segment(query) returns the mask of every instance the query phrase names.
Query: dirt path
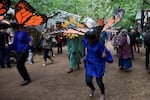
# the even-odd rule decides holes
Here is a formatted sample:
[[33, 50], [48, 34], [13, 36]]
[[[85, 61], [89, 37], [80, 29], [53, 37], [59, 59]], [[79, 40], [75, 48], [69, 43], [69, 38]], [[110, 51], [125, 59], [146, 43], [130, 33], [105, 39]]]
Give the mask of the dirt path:
[[[95, 95], [93, 98], [89, 98], [88, 93], [88, 89], [84, 82], [85, 78], [84, 72], [84, 68], [83, 64], [80, 65], [81, 69], [77, 70], [70, 74], [67, 74], [68, 68], [69, 67], [67, 55], [66, 50], [66, 48], [62, 48], [64, 49], [64, 53], [60, 55], [56, 55], [54, 64], [49, 64], [48, 66], [44, 67], [42, 65], [42, 56], [40, 55], [35, 55], [35, 63], [31, 65], [27, 64], [26, 65], [33, 81], [29, 85], [22, 87], [19, 85], [21, 80], [21, 78], [19, 74], [16, 69], [15, 65], [12, 65], [15, 67], [10, 68], [0, 69], [0, 100], [99, 100], [99, 92], [100, 92], [94, 78], [94, 85], [96, 86], [96, 90]], [[108, 42], [108, 47], [111, 51], [113, 53], [114, 57], [115, 60], [113, 64], [107, 64], [106, 72], [104, 77], [104, 81], [106, 89], [106, 100], [149, 100], [150, 98], [150, 76], [145, 69], [144, 59], [144, 53], [138, 53], [140, 54], [135, 53], [135, 58], [136, 58], [133, 62], [133, 71], [131, 72], [125, 72], [118, 70], [118, 66], [117, 65], [118, 61], [114, 52], [112, 48]]]

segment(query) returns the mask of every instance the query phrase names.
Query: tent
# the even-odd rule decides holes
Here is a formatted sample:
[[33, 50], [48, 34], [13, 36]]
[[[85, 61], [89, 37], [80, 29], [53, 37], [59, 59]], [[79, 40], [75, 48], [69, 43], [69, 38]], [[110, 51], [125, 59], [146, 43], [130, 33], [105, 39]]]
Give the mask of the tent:
[[[79, 15], [67, 12], [66, 11], [58, 10], [57, 13], [57, 15], [52, 17], [53, 18], [49, 18], [48, 21], [47, 25], [48, 27], [56, 24], [56, 22], [65, 22], [63, 21], [68, 20], [69, 17], [72, 16], [77, 20], [75, 21], [80, 21], [81, 20], [81, 16], [79, 16]], [[84, 23], [89, 27], [93, 27], [97, 26], [97, 24], [92, 18], [86, 17], [81, 21]], [[46, 16], [51, 16], [49, 15], [48, 15]]]

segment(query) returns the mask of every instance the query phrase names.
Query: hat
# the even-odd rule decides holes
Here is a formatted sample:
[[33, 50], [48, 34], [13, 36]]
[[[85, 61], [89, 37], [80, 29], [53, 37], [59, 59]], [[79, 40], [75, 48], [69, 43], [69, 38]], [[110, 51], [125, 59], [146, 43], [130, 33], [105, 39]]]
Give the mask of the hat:
[[91, 28], [90, 30], [89, 28], [89, 31], [85, 33], [86, 38], [89, 39], [94, 40], [98, 35], [96, 31], [97, 30], [95, 30]]
[[123, 33], [127, 33], [127, 30], [125, 29], [123, 29], [119, 32]]

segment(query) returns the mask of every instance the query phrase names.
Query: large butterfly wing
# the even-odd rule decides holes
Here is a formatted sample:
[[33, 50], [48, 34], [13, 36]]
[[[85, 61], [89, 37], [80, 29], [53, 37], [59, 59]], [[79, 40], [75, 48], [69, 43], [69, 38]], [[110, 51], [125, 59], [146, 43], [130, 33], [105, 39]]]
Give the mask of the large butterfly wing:
[[41, 14], [36, 14], [31, 17], [30, 18], [27, 22], [24, 23], [25, 26], [37, 26], [42, 24], [46, 22], [47, 21], [47, 17], [45, 15]]
[[104, 31], [110, 27], [114, 22], [115, 21], [113, 17], [111, 17], [104, 27], [103, 30]]
[[111, 17], [104, 27], [103, 30], [103, 31], [117, 24], [121, 19], [124, 15], [125, 11], [126, 10], [122, 9], [118, 8], [119, 9], [115, 9], [112, 16]]
[[22, 0], [18, 2], [15, 8], [15, 16], [17, 21], [19, 25], [23, 25], [32, 15], [33, 11], [34, 13], [35, 11], [29, 4], [28, 2], [27, 4], [27, 2], [23, 0], [22, 2]]
[[10, 6], [10, 0], [0, 0], [0, 16], [5, 14], [8, 10]]
[[23, 0], [22, 2], [22, 0], [18, 2], [15, 8], [15, 16], [17, 21], [19, 25], [30, 26], [35, 26], [45, 23], [47, 19], [47, 17], [43, 15], [37, 14], [35, 13], [35, 9], [27, 2]]

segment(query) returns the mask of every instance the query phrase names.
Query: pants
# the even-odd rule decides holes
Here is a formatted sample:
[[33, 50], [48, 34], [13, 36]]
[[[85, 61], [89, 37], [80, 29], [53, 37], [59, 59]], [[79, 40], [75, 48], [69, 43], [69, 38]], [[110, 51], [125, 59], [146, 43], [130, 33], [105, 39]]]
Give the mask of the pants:
[[0, 48], [0, 65], [3, 69], [5, 66], [4, 65], [5, 53], [5, 48], [1, 47]]
[[57, 43], [58, 54], [62, 53], [62, 43]]
[[54, 56], [53, 48], [51, 46], [50, 50], [51, 52], [51, 56]]
[[[103, 76], [101, 77], [96, 77], [96, 81], [100, 89], [102, 94], [105, 94], [105, 88], [102, 80]], [[95, 90], [95, 88], [92, 82], [93, 76], [87, 75], [86, 76], [86, 83], [89, 88], [91, 88], [91, 90]]]
[[10, 52], [9, 48], [1, 47], [0, 50], [0, 65], [3, 69], [5, 66], [5, 61], [6, 59], [7, 67], [10, 67]]
[[29, 49], [28, 60], [28, 62], [31, 63], [35, 62], [33, 60], [33, 51], [32, 53]]
[[149, 65], [150, 61], [149, 63], [150, 57], [150, 47], [146, 47], [146, 57], [145, 57], [146, 69], [150, 70]]
[[44, 56], [44, 61], [47, 61], [47, 58], [51, 60], [52, 60], [48, 53], [49, 53], [50, 49], [44, 49], [44, 53], [43, 58]]
[[25, 62], [28, 56], [28, 51], [24, 51], [22, 52], [18, 52], [17, 55], [17, 67], [18, 71], [24, 80], [29, 80], [30, 81], [31, 80], [27, 70], [25, 66]]
[[4, 49], [6, 50], [5, 53], [7, 54], [5, 54], [7, 65], [7, 67], [10, 67], [11, 63], [10, 58], [10, 49], [8, 48]]

